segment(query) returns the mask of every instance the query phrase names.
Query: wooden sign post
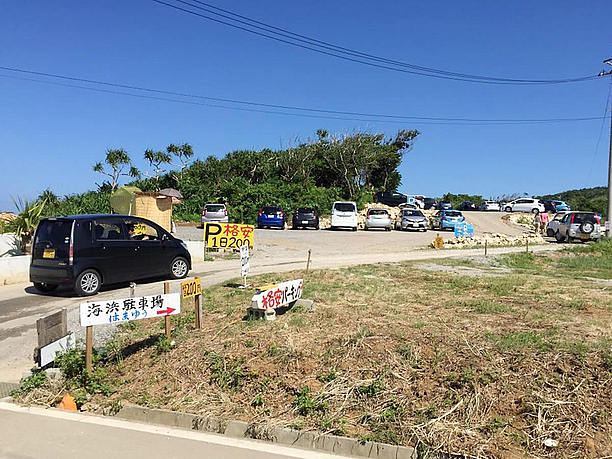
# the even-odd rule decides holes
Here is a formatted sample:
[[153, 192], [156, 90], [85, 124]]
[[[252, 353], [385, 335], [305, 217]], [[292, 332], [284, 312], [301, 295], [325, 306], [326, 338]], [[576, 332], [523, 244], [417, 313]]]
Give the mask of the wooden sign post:
[[200, 330], [201, 326], [201, 297], [202, 293], [201, 280], [198, 276], [196, 278], [181, 282], [181, 295], [182, 299], [194, 297], [195, 321], [195, 328]]
[[[169, 315], [165, 315], [164, 317], [165, 325], [165, 333], [168, 340], [172, 339], [171, 338], [170, 323], [170, 319]], [[164, 281], [164, 294], [169, 294], [170, 292], [170, 283], [166, 281], [165, 283]]]
[[92, 364], [93, 342], [93, 327], [94, 326], [90, 325], [86, 327], [86, 357], [85, 355], [86, 370], [91, 373], [92, 370]]

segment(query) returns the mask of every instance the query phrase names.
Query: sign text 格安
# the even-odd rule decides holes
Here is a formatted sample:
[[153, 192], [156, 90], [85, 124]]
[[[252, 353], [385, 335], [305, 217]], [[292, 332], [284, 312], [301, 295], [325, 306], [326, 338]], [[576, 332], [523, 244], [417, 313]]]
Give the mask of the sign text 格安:
[[208, 248], [238, 248], [243, 245], [247, 245], [252, 248], [254, 239], [254, 225], [226, 223], [221, 223], [209, 222], [204, 224], [204, 242]]
[[137, 320], [164, 316], [169, 315], [175, 315], [180, 313], [180, 293], [173, 293], [169, 294], [164, 294], [130, 298], [92, 301], [80, 304], [80, 323], [82, 327], [95, 325], [119, 323], [133, 320]]
[[252, 298], [252, 308], [264, 310], [272, 308], [275, 309], [293, 302], [301, 298], [303, 287], [303, 279], [293, 280], [279, 283], [273, 287], [254, 295]]
[[196, 295], [202, 295], [201, 281], [199, 277], [194, 279], [189, 280], [181, 282], [181, 294], [183, 299], [193, 297]]

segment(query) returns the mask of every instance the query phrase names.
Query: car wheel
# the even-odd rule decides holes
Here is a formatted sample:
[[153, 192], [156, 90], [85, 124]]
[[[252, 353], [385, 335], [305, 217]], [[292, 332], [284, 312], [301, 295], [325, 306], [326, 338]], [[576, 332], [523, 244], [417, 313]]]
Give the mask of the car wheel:
[[509, 212], [510, 214], [512, 212], [512, 208], [511, 207], [507, 207], [503, 210], [505, 210], [505, 212]]
[[318, 223], [315, 227], [315, 230], [320, 230], [320, 227]]
[[555, 233], [552, 229], [548, 228], [546, 233], [548, 237], [554, 237]]
[[170, 266], [170, 274], [172, 279], [181, 279], [186, 277], [190, 268], [186, 259], [182, 257], [176, 257], [172, 262]]
[[34, 282], [33, 284], [34, 288], [41, 292], [46, 293], [54, 291], [58, 286], [59, 285], [38, 282]]
[[368, 231], [369, 228], [366, 226], [364, 227], [364, 231]]
[[357, 227], [353, 227], [352, 230], [352, 231], [356, 231], [359, 229]]
[[555, 235], [555, 237], [556, 241], [560, 243], [565, 241], [565, 237], [561, 235], [561, 234], [558, 230]]
[[535, 208], [534, 207], [531, 211], [531, 213], [538, 213], [540, 212], [539, 209]]
[[386, 228], [386, 231], [391, 231], [391, 227], [390, 226]]
[[87, 269], [79, 274], [75, 281], [74, 290], [78, 296], [90, 296], [96, 294], [100, 289], [102, 284], [102, 280], [100, 274], [95, 270], [91, 269]]

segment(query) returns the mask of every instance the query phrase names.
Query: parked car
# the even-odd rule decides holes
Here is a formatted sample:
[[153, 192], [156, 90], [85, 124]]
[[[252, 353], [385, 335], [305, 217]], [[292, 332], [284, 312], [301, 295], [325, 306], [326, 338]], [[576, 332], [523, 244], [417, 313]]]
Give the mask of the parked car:
[[398, 206], [401, 209], [418, 209], [420, 208], [416, 205], [418, 204], [410, 203], [405, 203]]
[[201, 221], [202, 225], [208, 222], [228, 222], [228, 213], [225, 204], [217, 204], [211, 203], [206, 205], [202, 208], [201, 217]]
[[407, 203], [408, 197], [401, 193], [393, 191], [380, 191], [373, 195], [374, 202], [376, 202], [387, 205], [392, 207], [396, 207], [403, 203]]
[[429, 198], [425, 197], [423, 201], [425, 210], [434, 209], [436, 208], [438, 203], [436, 199], [432, 198]]
[[422, 209], [424, 208], [424, 202], [421, 196], [407, 196], [407, 202], [411, 204], [414, 204], [417, 208]]
[[432, 229], [437, 228], [441, 230], [448, 229], [454, 229], [455, 225], [465, 222], [465, 219], [461, 211], [456, 210], [442, 210], [433, 217], [432, 222]]
[[415, 209], [404, 209], [401, 213], [400, 218], [395, 223], [395, 229], [398, 230], [410, 230], [408, 229], [427, 231], [428, 222], [426, 217], [421, 210]]
[[556, 212], [567, 211], [571, 211], [571, 207], [564, 201], [558, 200], [551, 200], [552, 203]]
[[553, 201], [549, 200], [542, 200], [541, 198], [540, 202], [543, 204], [545, 211], [545, 212], [554, 213], [556, 213], [556, 209], [553, 203]]
[[600, 223], [600, 219], [598, 215], [592, 212], [569, 212], [564, 215], [557, 228], [554, 235], [558, 242], [562, 242], [566, 240], [570, 242], [576, 238], [583, 241], [596, 240], [602, 237], [602, 233]]
[[461, 203], [459, 207], [459, 210], [464, 211], [474, 211], [478, 210], [478, 207], [474, 202], [470, 201], [465, 201]]
[[548, 236], [553, 238], [559, 229], [561, 223], [566, 214], [566, 212], [559, 212], [549, 221], [546, 230], [547, 237]]
[[365, 230], [376, 228], [381, 228], [390, 231], [392, 226], [391, 217], [388, 211], [385, 209], [372, 208], [368, 210], [366, 215]]
[[453, 206], [452, 207], [452, 203], [448, 202], [444, 201], [446, 202], [438, 202], [437, 209], [440, 210], [452, 210]]
[[530, 212], [534, 213], [539, 212], [544, 212], [545, 208], [543, 204], [537, 199], [529, 198], [522, 198], [510, 202], [505, 205], [504, 210], [507, 212]]
[[355, 202], [335, 201], [332, 206], [331, 221], [331, 229], [334, 230], [340, 228], [349, 228], [356, 232], [358, 225], [357, 210], [357, 206]]
[[191, 268], [191, 257], [186, 245], [155, 223], [142, 218], [122, 215], [78, 215], [76, 216], [46, 218], [40, 221], [33, 237], [32, 254], [29, 277], [35, 288], [42, 292], [51, 292], [61, 285], [70, 285], [78, 296], [94, 295], [104, 285], [160, 276], [176, 279], [185, 278]]
[[494, 201], [483, 201], [479, 206], [479, 210], [484, 211], [500, 211], [501, 209], [500, 205], [498, 202]]
[[272, 227], [280, 228], [281, 230], [285, 229], [286, 225], [285, 214], [282, 208], [278, 206], [264, 206], [258, 213], [257, 222], [257, 226], [259, 229], [267, 227], [271, 228]]
[[301, 207], [296, 210], [293, 215], [292, 222], [292, 228], [294, 229], [312, 227], [318, 230], [319, 228], [319, 217], [317, 212], [315, 208], [309, 207]]

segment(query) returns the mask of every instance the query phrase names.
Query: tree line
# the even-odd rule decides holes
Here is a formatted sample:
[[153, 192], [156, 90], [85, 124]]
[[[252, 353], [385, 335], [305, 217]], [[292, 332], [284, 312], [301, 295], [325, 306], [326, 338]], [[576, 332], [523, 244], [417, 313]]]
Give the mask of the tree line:
[[123, 149], [108, 150], [103, 160], [93, 165], [93, 170], [101, 174], [103, 179], [96, 190], [59, 198], [47, 189], [39, 199], [45, 199], [46, 214], [53, 215], [106, 212], [110, 211], [109, 197], [124, 181], [145, 191], [158, 191], [164, 188], [176, 188], [184, 195], [183, 201], [174, 208], [174, 219], [198, 222], [202, 206], [209, 202], [224, 202], [228, 204], [232, 220], [254, 222], [258, 209], [265, 205], [281, 205], [288, 213], [301, 206], [314, 206], [324, 212], [331, 208], [332, 201], [343, 199], [356, 201], [360, 203], [370, 201], [374, 191], [382, 189], [395, 190], [401, 183], [401, 176], [398, 170], [404, 155], [411, 150], [420, 132], [413, 130], [400, 130], [391, 139], [380, 133], [357, 132], [346, 134], [331, 134], [324, 130], [318, 130], [315, 137], [283, 149], [240, 150], [229, 153], [221, 158], [210, 156], [202, 160], [196, 159], [193, 148], [187, 143], [179, 145], [171, 144], [162, 150], [146, 149], [142, 157], [148, 164], [147, 170], [142, 171], [136, 168], [130, 155]]

